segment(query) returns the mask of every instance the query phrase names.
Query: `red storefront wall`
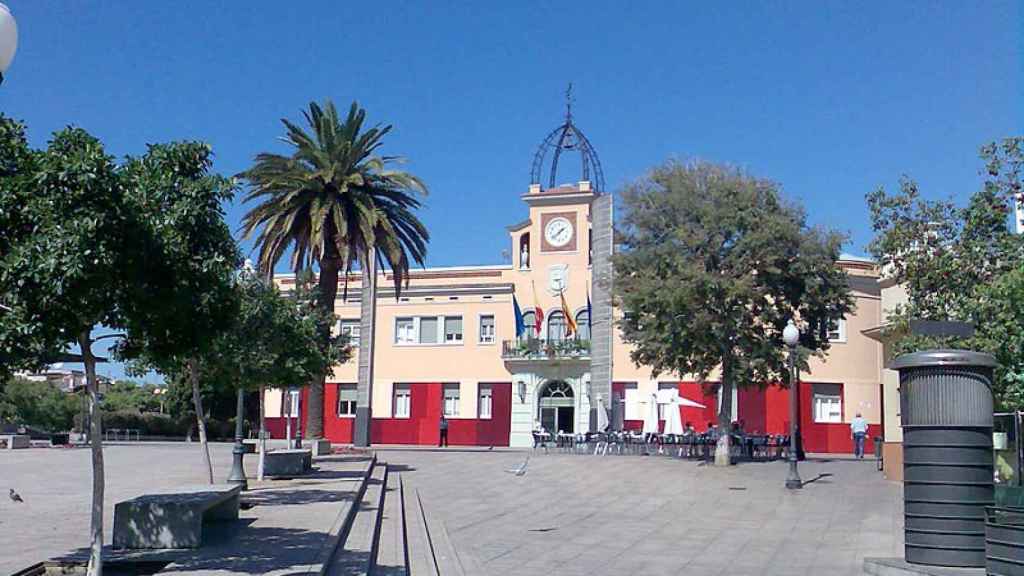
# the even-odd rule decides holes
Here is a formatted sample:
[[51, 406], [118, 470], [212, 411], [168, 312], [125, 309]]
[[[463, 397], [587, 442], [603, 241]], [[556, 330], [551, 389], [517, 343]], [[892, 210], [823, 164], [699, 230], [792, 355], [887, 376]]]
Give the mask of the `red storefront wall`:
[[[371, 425], [371, 442], [375, 444], [404, 444], [437, 445], [440, 435], [438, 426], [443, 404], [443, 383], [412, 383], [410, 387], [410, 418], [373, 418]], [[511, 408], [511, 383], [490, 383], [492, 390], [492, 415], [491, 419], [465, 418], [449, 418], [449, 445], [504, 446], [509, 444]], [[326, 438], [335, 443], [352, 443], [354, 418], [337, 416], [338, 383], [329, 383], [325, 386], [324, 425]], [[273, 438], [283, 438], [285, 434], [285, 418], [267, 418], [267, 428]], [[308, 389], [302, 390], [303, 430], [305, 435], [306, 412]]]
[[[741, 389], [738, 393], [739, 399], [738, 418], [744, 422], [745, 430], [753, 433], [788, 434], [790, 425], [789, 410], [789, 390], [776, 386], [771, 386], [765, 389]], [[803, 438], [803, 447], [806, 452], [841, 454], [853, 452], [853, 443], [849, 423], [822, 423], [814, 422], [813, 407], [813, 382], [800, 382], [800, 419]], [[869, 428], [869, 436], [865, 443], [865, 453], [872, 453], [874, 449], [873, 441], [870, 437], [878, 428], [877, 424]]]
[[[703, 404], [705, 408], [688, 407], [684, 406], [680, 407], [681, 422], [685, 426], [688, 421], [699, 432], [706, 430], [708, 422], [717, 422], [717, 397], [716, 393], [707, 394], [701, 385], [696, 382], [678, 382], [680, 396], [689, 400]], [[623, 429], [639, 431], [643, 429], [643, 419], [635, 420], [623, 420]], [[625, 390], [626, 382], [612, 382], [613, 393], [622, 398]], [[664, 420], [659, 420], [659, 430], [664, 430]]]

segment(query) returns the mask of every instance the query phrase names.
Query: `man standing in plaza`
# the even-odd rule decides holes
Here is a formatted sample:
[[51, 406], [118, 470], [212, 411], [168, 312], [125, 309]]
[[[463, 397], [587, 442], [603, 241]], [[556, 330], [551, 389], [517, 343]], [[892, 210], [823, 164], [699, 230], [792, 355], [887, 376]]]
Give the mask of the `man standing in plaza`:
[[864, 445], [867, 432], [869, 426], [866, 420], [862, 417], [861, 413], [857, 413], [851, 424], [851, 431], [854, 441], [856, 458], [862, 459], [864, 455]]
[[443, 413], [440, 418], [439, 425], [440, 436], [439, 443], [438, 447], [448, 447], [448, 421]]

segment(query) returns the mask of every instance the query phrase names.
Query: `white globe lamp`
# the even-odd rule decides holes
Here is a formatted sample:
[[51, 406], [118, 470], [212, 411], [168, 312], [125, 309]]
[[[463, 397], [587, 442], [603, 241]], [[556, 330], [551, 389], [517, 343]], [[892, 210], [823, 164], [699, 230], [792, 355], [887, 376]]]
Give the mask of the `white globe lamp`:
[[800, 333], [791, 318], [783, 331], [783, 340], [786, 345], [790, 347], [795, 347], [799, 341]]
[[9, 67], [16, 53], [18, 36], [17, 26], [15, 20], [8, 7], [4, 4], [0, 2], [0, 85], [3, 81], [3, 76]]

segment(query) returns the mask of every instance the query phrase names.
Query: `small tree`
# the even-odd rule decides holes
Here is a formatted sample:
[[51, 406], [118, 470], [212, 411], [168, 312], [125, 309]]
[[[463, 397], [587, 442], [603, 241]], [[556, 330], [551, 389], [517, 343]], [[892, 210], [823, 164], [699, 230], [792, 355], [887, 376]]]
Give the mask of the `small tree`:
[[[617, 233], [620, 250], [613, 258], [616, 277], [615, 298], [624, 315], [619, 323], [625, 341], [634, 346], [630, 356], [636, 364], [650, 366], [655, 374], [695, 375], [705, 385], [717, 369], [721, 402], [718, 417], [719, 426], [726, 431], [732, 419], [732, 390], [737, 386], [765, 386], [780, 382], [789, 383], [781, 334], [789, 318], [797, 318], [807, 326], [800, 336], [804, 354], [823, 355], [829, 346], [825, 331], [830, 319], [839, 319], [854, 307], [844, 274], [836, 265], [843, 238], [835, 232], [808, 228], [802, 209], [784, 203], [773, 183], [758, 179], [732, 168], [705, 163], [684, 164], [668, 161], [622, 191], [624, 210]], [[716, 451], [716, 464], [729, 464], [729, 434], [722, 433]]]
[[235, 186], [234, 181], [211, 173], [212, 153], [210, 147], [201, 143], [187, 142], [150, 146], [146, 156], [128, 161], [124, 170], [129, 199], [139, 215], [144, 232], [145, 255], [133, 268], [137, 275], [131, 285], [132, 293], [148, 304], [127, 319], [129, 338], [119, 350], [120, 356], [170, 377], [185, 377], [190, 384], [201, 444], [209, 482], [214, 483], [214, 472], [210, 456], [200, 390], [201, 357], [209, 350], [220, 332], [233, 321], [238, 311], [238, 302], [233, 287], [233, 273], [240, 260], [237, 246], [223, 217], [222, 204], [232, 198]]
[[[901, 179], [899, 192], [891, 195], [881, 188], [867, 195], [875, 236], [869, 248], [889, 277], [907, 290], [907, 303], [891, 311], [889, 334], [898, 353], [938, 347], [960, 347], [993, 353], [998, 361], [994, 390], [996, 399], [1007, 408], [1024, 407], [1024, 304], [1024, 236], [1015, 233], [1008, 227], [1008, 216], [1022, 192], [1021, 169], [1024, 164], [1024, 138], [1018, 137], [987, 145], [980, 149], [986, 176], [983, 187], [971, 196], [964, 207], [949, 201], [932, 201], [922, 198], [916, 183], [908, 178]], [[975, 324], [975, 336], [967, 339], [913, 335], [908, 329], [910, 319], [966, 321]]]
[[[347, 361], [350, 353], [344, 336], [334, 336], [325, 343], [321, 338], [324, 322], [329, 326], [334, 316], [324, 317], [314, 298], [298, 300], [281, 294], [276, 287], [265, 283], [253, 273], [243, 270], [238, 278], [236, 289], [240, 305], [238, 317], [215, 340], [208, 356], [203, 359], [204, 377], [219, 387], [245, 391], [260, 390], [260, 428], [262, 433], [263, 409], [263, 391], [267, 388], [283, 388], [308, 382], [311, 378], [324, 373], [335, 363]], [[265, 434], [261, 434], [260, 471], [265, 450]]]

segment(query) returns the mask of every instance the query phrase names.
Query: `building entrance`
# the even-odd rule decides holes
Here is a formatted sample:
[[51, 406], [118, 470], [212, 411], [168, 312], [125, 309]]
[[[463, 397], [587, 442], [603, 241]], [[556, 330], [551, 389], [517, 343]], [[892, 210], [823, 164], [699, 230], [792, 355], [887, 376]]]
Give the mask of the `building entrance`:
[[574, 424], [575, 400], [572, 388], [566, 381], [556, 380], [545, 384], [539, 396], [539, 403], [538, 407], [541, 425], [545, 430], [551, 433], [574, 433]]

